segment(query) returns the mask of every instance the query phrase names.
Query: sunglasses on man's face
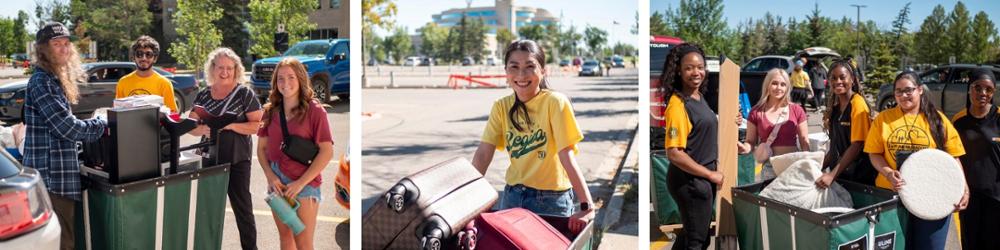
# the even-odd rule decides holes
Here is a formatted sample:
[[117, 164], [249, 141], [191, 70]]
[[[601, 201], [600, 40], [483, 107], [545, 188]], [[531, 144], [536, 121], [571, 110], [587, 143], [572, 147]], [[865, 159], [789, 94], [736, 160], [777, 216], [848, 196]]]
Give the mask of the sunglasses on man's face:
[[135, 57], [135, 58], [139, 59], [146, 58], [151, 58], [149, 59], [156, 58], [158, 54], [148, 51], [144, 52], [136, 52]]

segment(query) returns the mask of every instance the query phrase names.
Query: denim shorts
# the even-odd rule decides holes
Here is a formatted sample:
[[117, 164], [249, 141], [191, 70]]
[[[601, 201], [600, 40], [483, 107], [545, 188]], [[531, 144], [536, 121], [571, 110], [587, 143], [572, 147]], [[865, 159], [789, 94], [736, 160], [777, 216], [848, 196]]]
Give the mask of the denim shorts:
[[[311, 198], [318, 203], [322, 201], [320, 189], [307, 184], [303, 188], [298, 194], [296, 198], [298, 199]], [[282, 183], [286, 185], [291, 184], [289, 183], [294, 182], [281, 171], [277, 163], [273, 162], [271, 164], [271, 169], [275, 175], [279, 178]]]
[[503, 195], [500, 202], [500, 209], [518, 208], [517, 207], [526, 209], [540, 215], [545, 215], [565, 217], [571, 216], [575, 211], [575, 203], [574, 205], [575, 196], [572, 189], [561, 191], [538, 190], [519, 184], [514, 186], [508, 185], [505, 186]]

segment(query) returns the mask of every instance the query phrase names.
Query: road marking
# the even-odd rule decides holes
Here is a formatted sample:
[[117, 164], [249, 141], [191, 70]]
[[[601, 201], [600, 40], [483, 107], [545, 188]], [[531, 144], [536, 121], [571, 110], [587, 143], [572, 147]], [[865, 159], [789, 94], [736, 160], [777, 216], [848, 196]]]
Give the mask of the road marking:
[[658, 250], [665, 249], [671, 242], [666, 236], [662, 236], [658, 239], [654, 240], [650, 246], [650, 250]]
[[[338, 223], [342, 223], [348, 220], [348, 218], [339, 217], [323, 216], [319, 215], [321, 216], [317, 216], [317, 221], [325, 222]], [[260, 216], [273, 217], [272, 213], [268, 210], [255, 210], [257, 209], [251, 211], [255, 215]], [[231, 208], [227, 207], [225, 210], [229, 213], [234, 213]]]

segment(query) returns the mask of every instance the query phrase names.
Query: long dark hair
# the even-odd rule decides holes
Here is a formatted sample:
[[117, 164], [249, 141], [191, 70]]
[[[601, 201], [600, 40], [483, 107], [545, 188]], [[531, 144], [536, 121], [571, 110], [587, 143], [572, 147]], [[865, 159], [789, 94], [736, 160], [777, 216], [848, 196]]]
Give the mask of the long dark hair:
[[[861, 90], [861, 84], [858, 78], [855, 74], [854, 68], [848, 59], [838, 59], [833, 61], [827, 73], [827, 80], [832, 79], [833, 73], [838, 68], [844, 68], [847, 72], [849, 77], [851, 78], [852, 86], [848, 91], [847, 96], [847, 102], [849, 103], [854, 94], [862, 93]], [[823, 129], [829, 133], [829, 129], [831, 126], [832, 111], [839, 105], [839, 100], [834, 92], [833, 94], [831, 87], [831, 94], [826, 96], [826, 109], [823, 114]], [[866, 106], [871, 110], [871, 106], [865, 101]], [[871, 113], [869, 113], [869, 120], [871, 117]]]
[[[664, 104], [668, 104], [671, 96], [675, 93], [680, 92], [683, 88], [683, 82], [680, 70], [682, 58], [690, 53], [696, 53], [701, 56], [704, 63], [705, 53], [698, 45], [691, 43], [683, 43], [672, 48], [666, 57], [666, 61], [660, 79], [660, 92], [663, 93], [663, 98]], [[702, 93], [706, 92], [707, 88], [707, 82], [703, 82], [698, 91]]]
[[[506, 69], [509, 58], [514, 51], [521, 51], [528, 52], [540, 64], [539, 66], [544, 70], [546, 61], [544, 49], [535, 42], [536, 41], [523, 39], [511, 42], [505, 50], [504, 61], [504, 68]], [[518, 116], [522, 117], [526, 124], [531, 124], [531, 120], [529, 116], [527, 108], [523, 101], [518, 98], [516, 94], [514, 96], [515, 101], [508, 112], [508, 118], [516, 130], [521, 131], [525, 129], [519, 125], [517, 121]], [[548, 89], [546, 78], [542, 78], [539, 85], [541, 89]]]
[[[928, 123], [932, 137], [937, 145], [937, 148], [941, 150], [945, 150], [945, 138], [942, 117], [938, 112], [936, 107], [928, 98], [926, 93], [920, 95], [920, 104], [917, 111], [923, 114]], [[897, 75], [893, 83], [894, 89], [896, 83], [902, 79], [906, 79], [914, 82], [916, 88], [924, 88], [923, 83], [918, 79], [920, 78], [916, 72], [910, 71], [906, 71]]]

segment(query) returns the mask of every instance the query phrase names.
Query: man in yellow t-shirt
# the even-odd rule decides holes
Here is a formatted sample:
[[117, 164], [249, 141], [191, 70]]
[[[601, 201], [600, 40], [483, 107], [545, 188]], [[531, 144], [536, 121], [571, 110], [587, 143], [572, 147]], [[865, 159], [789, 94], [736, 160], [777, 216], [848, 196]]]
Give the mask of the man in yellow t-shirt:
[[173, 87], [170, 81], [153, 70], [153, 65], [157, 59], [159, 51], [159, 45], [153, 38], [143, 35], [136, 40], [131, 47], [131, 52], [133, 60], [138, 68], [135, 71], [121, 78], [117, 85], [115, 98], [122, 98], [137, 95], [156, 95], [162, 97], [165, 105], [175, 114], [178, 110], [173, 93]]
[[808, 100], [812, 98], [813, 92], [811, 85], [811, 81], [807, 73], [803, 70], [804, 64], [804, 59], [795, 61], [795, 66], [789, 80], [793, 88], [792, 91], [792, 101], [805, 108]]

